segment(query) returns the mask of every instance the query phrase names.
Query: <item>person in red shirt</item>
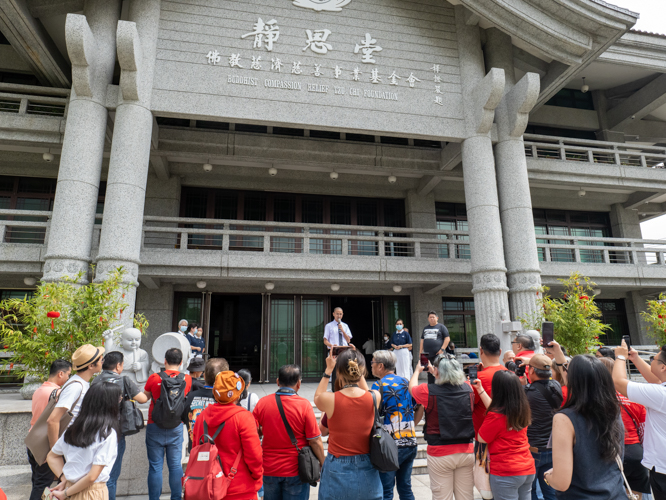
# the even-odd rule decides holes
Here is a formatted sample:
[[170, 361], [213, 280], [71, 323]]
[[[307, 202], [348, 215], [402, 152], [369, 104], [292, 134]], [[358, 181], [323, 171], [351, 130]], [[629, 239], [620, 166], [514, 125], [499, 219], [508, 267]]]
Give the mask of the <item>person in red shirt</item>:
[[[479, 354], [481, 362], [478, 366], [478, 373], [477, 377], [481, 382], [483, 388], [492, 399], [492, 380], [495, 373], [506, 369], [500, 362], [501, 351], [500, 344], [500, 339], [493, 333], [483, 335], [480, 340], [479, 347]], [[473, 420], [474, 429], [477, 436], [486, 415], [486, 407], [477, 391], [475, 394]]]
[[253, 414], [264, 437], [262, 442], [264, 475], [263, 479], [265, 499], [308, 500], [310, 492], [310, 484], [300, 482], [298, 470], [298, 451], [291, 441], [280, 413], [277, 402], [279, 397], [286, 418], [294, 434], [299, 449], [309, 445], [323, 466], [325, 456], [320, 431], [310, 402], [297, 394], [301, 386], [301, 374], [299, 365], [284, 365], [279, 369], [277, 383], [279, 388], [277, 392], [260, 399], [254, 409]]
[[262, 485], [263, 471], [262, 449], [255, 419], [252, 414], [238, 404], [245, 387], [244, 380], [234, 371], [222, 371], [216, 377], [212, 392], [217, 403], [207, 406], [196, 420], [194, 428], [194, 442], [198, 444], [204, 433], [204, 421], [208, 428], [208, 435], [214, 435], [220, 425], [224, 424], [224, 428], [215, 440], [224, 473], [227, 476], [239, 454], [241, 458], [234, 478], [230, 483], [224, 500], [248, 500], [255, 499]]
[[[49, 378], [34, 393], [32, 399], [32, 418], [30, 422], [30, 430], [37, 421], [46, 407], [53, 391], [59, 390], [68, 380], [71, 374], [72, 366], [70, 362], [62, 359], [59, 359], [52, 362], [49, 373]], [[28, 450], [28, 457], [32, 473], [32, 489], [29, 500], [40, 500], [45, 488], [50, 486], [56, 479], [47, 462], [41, 465], [36, 462], [32, 453]]]
[[527, 436], [527, 427], [531, 421], [531, 413], [529, 403], [519, 379], [515, 374], [509, 371], [499, 371], [493, 376], [492, 387], [492, 401], [478, 379], [474, 383], [475, 388], [489, 411], [478, 433], [478, 442], [487, 443], [490, 460], [490, 486], [495, 500], [529, 500], [536, 471]]
[[[149, 465], [148, 478], [149, 500], [159, 500], [162, 489], [162, 472], [165, 453], [169, 470], [169, 483], [171, 491], [171, 500], [180, 500], [182, 496], [182, 488], [181, 481], [183, 474], [181, 463], [183, 443], [183, 425], [181, 421], [176, 427], [169, 429], [160, 428], [154, 422], [152, 417], [156, 399], [160, 399], [162, 380], [159, 373], [150, 374], [143, 391], [151, 402], [149, 408], [148, 423], [146, 427], [146, 443]], [[172, 378], [176, 377], [181, 374], [180, 369], [182, 362], [182, 352], [176, 348], [171, 348], [165, 354], [165, 374]], [[185, 389], [180, 396], [184, 401], [191, 388], [192, 378], [185, 374]]]

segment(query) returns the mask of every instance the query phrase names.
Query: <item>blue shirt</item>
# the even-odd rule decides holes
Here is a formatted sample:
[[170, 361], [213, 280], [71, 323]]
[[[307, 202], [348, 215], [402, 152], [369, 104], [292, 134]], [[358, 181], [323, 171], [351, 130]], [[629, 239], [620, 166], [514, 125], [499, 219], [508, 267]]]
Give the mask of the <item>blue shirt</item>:
[[390, 344], [398, 346], [403, 345], [412, 344], [412, 339], [409, 333], [403, 330], [400, 332], [395, 332], [391, 338]]
[[[195, 336], [188, 335], [187, 338], [191, 346], [203, 348], [205, 348], [205, 342], [203, 338], [199, 338]], [[203, 354], [202, 351], [198, 351], [192, 350], [193, 354], [200, 356]]]
[[414, 418], [415, 402], [409, 393], [407, 380], [395, 374], [388, 374], [381, 379], [381, 389], [378, 382], [373, 383], [372, 389], [380, 391], [382, 395], [381, 413], [384, 417], [384, 428], [390, 432], [399, 447], [410, 447], [417, 446]]

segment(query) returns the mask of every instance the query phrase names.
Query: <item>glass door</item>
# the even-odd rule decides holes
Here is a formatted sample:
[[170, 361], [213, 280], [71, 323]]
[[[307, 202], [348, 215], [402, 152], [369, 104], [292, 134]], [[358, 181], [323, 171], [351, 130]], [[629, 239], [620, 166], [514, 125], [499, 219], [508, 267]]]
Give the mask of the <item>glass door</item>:
[[269, 379], [274, 381], [277, 377], [279, 368], [286, 364], [293, 364], [295, 361], [294, 345], [295, 331], [295, 300], [292, 296], [291, 298], [271, 298], [270, 313], [270, 344]]
[[320, 377], [325, 368], [325, 358], [327, 353], [322, 340], [325, 325], [324, 318], [324, 299], [312, 298], [302, 298], [301, 311], [302, 353], [301, 365], [303, 378], [313, 378]]

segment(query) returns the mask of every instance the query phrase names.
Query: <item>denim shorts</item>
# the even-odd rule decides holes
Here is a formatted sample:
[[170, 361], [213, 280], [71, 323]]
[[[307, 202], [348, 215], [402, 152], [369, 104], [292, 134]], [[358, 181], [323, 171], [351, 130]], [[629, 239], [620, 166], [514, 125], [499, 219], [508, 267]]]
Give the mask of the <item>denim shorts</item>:
[[318, 497], [319, 500], [383, 500], [383, 488], [378, 471], [372, 466], [369, 455], [363, 455], [336, 457], [328, 454], [323, 467]]

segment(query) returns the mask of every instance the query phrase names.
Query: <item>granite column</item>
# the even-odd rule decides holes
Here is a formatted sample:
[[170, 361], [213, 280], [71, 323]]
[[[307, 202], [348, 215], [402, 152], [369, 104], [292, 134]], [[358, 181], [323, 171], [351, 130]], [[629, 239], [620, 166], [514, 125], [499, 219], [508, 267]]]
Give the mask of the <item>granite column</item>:
[[541, 285], [539, 264], [533, 218], [530, 189], [524, 147], [523, 134], [528, 123], [529, 113], [538, 98], [540, 86], [539, 75], [528, 72], [517, 84], [515, 80], [511, 37], [494, 28], [487, 30], [485, 53], [487, 66], [504, 69], [506, 79], [505, 94], [495, 113], [499, 141], [495, 146], [495, 157], [500, 211], [511, 313], [511, 319], [516, 320], [523, 318], [530, 321], [538, 320], [537, 301]]
[[130, 22], [119, 21], [117, 33], [118, 57], [121, 70], [119, 101], [117, 108], [106, 193], [106, 199], [100, 244], [96, 280], [103, 280], [110, 271], [122, 266], [126, 271], [125, 281], [134, 285], [126, 299], [129, 304], [124, 313], [122, 321], [129, 323], [135, 307], [137, 281], [142, 237], [143, 219], [153, 120], [150, 103], [155, 62], [160, 9], [160, 0], [132, 0], [130, 7]]
[[[506, 274], [493, 151], [490, 134], [494, 117], [494, 111], [502, 98], [504, 86], [504, 73], [502, 69], [494, 68], [486, 74], [478, 26], [471, 26], [466, 23], [464, 6], [456, 6], [456, 19], [463, 97], [466, 138], [462, 143], [462, 156], [465, 196], [470, 236], [471, 261], [477, 332], [478, 337], [494, 331], [495, 325], [509, 310], [506, 281]], [[506, 341], [502, 339], [502, 348], [506, 349]]]
[[86, 0], [84, 15], [68, 14], [65, 27], [67, 47], [72, 65], [72, 87], [57, 183], [57, 194], [55, 198], [49, 234], [43, 280], [53, 281], [82, 272], [86, 275], [89, 265], [103, 156], [108, 114], [106, 104], [107, 87], [112, 81], [116, 55], [116, 28], [121, 10], [121, 0]]

